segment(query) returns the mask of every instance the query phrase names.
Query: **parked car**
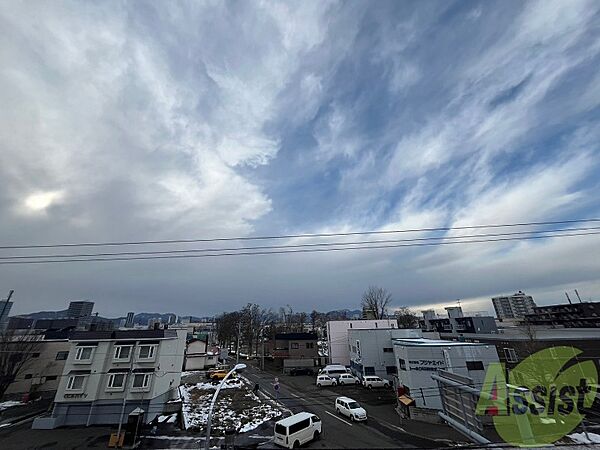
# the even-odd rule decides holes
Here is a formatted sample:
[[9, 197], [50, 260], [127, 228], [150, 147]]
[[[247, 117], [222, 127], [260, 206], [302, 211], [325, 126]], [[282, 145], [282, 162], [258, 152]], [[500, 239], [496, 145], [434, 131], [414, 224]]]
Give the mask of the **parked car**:
[[350, 418], [353, 421], [367, 421], [367, 414], [365, 409], [361, 407], [359, 403], [352, 399], [347, 397], [336, 397], [335, 404], [336, 412]]
[[327, 375], [329, 376], [337, 379], [341, 374], [345, 374], [348, 373], [348, 372], [345, 366], [339, 365], [329, 365], [325, 367], [318, 373], [320, 374]]
[[274, 429], [274, 435], [273, 442], [280, 446], [288, 448], [297, 448], [309, 441], [319, 439], [322, 432], [322, 423], [319, 417], [311, 413], [305, 412], [301, 412], [276, 422]]
[[381, 379], [380, 377], [376, 376], [365, 376], [364, 375], [362, 385], [370, 389], [382, 387], [385, 388], [389, 388], [391, 383], [387, 380]]
[[337, 380], [339, 385], [345, 385], [360, 384], [360, 380], [354, 376], [350, 374], [340, 374]]
[[314, 372], [312, 368], [304, 367], [300, 367], [298, 368], [294, 368], [290, 369], [290, 375], [294, 376], [297, 375], [314, 375]]
[[[210, 379], [213, 381], [218, 381], [224, 379], [227, 374], [230, 371], [226, 370], [214, 370], [210, 375]], [[234, 372], [231, 377], [235, 377], [236, 375]]]
[[336, 379], [327, 375], [318, 375], [316, 381], [316, 383], [317, 387], [330, 386], [335, 386], [338, 384], [337, 383]]

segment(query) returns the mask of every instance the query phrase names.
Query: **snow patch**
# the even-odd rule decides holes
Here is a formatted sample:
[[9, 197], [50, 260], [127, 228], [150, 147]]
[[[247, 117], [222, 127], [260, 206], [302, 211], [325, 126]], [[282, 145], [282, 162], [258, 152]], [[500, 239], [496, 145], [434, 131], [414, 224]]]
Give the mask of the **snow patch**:
[[587, 438], [585, 433], [581, 432], [582, 433], [574, 433], [567, 436], [573, 440], [573, 441], [579, 444], [600, 444], [600, 435], [598, 434], [587, 432]]
[[24, 405], [27, 404], [19, 401], [6, 401], [0, 403], [0, 411], [13, 407], [18, 406]]

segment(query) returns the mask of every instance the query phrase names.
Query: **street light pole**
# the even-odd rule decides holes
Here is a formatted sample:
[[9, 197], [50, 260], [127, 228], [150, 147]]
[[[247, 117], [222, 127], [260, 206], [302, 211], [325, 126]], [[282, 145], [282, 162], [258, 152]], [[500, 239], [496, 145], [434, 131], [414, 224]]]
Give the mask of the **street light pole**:
[[211, 400], [207, 420], [206, 438], [205, 445], [205, 450], [210, 450], [210, 436], [211, 428], [212, 414], [217, 397], [226, 380], [235, 372], [240, 372], [246, 368], [246, 364], [236, 364], [227, 374], [221, 381], [218, 386]]

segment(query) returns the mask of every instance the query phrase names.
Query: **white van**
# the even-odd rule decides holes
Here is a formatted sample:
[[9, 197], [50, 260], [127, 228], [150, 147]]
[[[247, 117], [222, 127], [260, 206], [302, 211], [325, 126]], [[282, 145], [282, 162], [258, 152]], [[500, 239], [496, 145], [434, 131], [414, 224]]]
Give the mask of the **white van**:
[[311, 413], [305, 412], [301, 412], [276, 422], [274, 429], [274, 443], [280, 446], [288, 448], [297, 448], [301, 445], [312, 440], [318, 440], [322, 432], [322, 426], [321, 419], [317, 416]]
[[349, 372], [348, 371], [346, 367], [342, 365], [328, 365], [323, 368], [319, 373], [319, 375], [327, 375], [332, 378], [338, 379], [341, 374], [345, 374]]

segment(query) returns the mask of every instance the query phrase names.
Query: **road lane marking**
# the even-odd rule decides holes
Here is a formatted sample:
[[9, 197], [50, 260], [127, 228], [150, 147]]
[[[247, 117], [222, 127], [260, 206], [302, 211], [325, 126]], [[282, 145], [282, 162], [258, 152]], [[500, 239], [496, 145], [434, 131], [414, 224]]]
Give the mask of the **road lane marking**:
[[291, 392], [290, 391], [290, 395], [292, 395], [292, 396], [300, 399], [304, 399], [303, 398]]
[[342, 419], [334, 414], [333, 414], [328, 411], [326, 411], [324, 412], [331, 416], [344, 423], [350, 426], [352, 426], [352, 424], [343, 419]]

